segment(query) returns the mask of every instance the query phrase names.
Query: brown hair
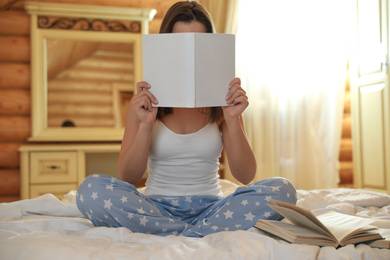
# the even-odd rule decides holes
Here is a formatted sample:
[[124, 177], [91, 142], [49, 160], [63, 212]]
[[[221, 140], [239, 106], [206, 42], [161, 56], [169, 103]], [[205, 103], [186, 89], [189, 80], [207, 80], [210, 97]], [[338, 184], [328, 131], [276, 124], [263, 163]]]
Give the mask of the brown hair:
[[[174, 26], [176, 22], [182, 22], [189, 23], [195, 21], [202, 23], [205, 27], [207, 33], [211, 33], [215, 32], [213, 23], [211, 17], [206, 9], [200, 4], [195, 1], [180, 1], [171, 6], [165, 15], [161, 25], [159, 33], [172, 33]], [[220, 119], [222, 115], [222, 107], [211, 107], [211, 109], [209, 110], [211, 121], [216, 121]], [[166, 115], [170, 114], [173, 112], [172, 108], [166, 107], [159, 107], [157, 117], [158, 119], [162, 119]]]
[[171, 6], [165, 15], [161, 25], [159, 33], [172, 33], [175, 22], [184, 22], [189, 23], [195, 21], [201, 22], [206, 28], [206, 33], [211, 33], [215, 32], [213, 23], [211, 17], [206, 9], [200, 4], [195, 1], [180, 1]]

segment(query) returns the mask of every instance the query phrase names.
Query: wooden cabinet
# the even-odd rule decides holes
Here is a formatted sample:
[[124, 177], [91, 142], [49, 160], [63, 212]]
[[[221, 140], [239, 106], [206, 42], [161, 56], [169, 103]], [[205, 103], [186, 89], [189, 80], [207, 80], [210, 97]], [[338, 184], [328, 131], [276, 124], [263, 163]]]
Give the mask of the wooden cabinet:
[[120, 149], [120, 144], [68, 144], [51, 145], [28, 145], [20, 147], [21, 157], [21, 199], [33, 198], [48, 193], [52, 193], [60, 199], [67, 193], [72, 190], [76, 190], [87, 175], [98, 173], [110, 175], [114, 177], [118, 177], [116, 169], [117, 160]]
[[389, 25], [388, 0], [358, 0], [356, 12], [357, 16], [357, 29], [356, 34], [357, 44], [350, 62], [352, 74], [351, 79], [351, 101], [353, 150], [354, 172], [354, 184], [355, 188], [361, 188], [390, 193], [390, 102], [389, 79]]

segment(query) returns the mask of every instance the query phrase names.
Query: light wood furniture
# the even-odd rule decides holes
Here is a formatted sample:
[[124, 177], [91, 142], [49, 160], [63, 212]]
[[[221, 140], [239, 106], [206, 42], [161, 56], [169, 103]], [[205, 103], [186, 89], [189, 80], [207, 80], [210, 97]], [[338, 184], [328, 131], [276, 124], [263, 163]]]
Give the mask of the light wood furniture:
[[47, 145], [28, 145], [20, 147], [21, 157], [21, 199], [33, 198], [48, 193], [52, 193], [61, 199], [67, 193], [72, 190], [76, 190], [83, 180], [89, 175], [97, 173], [110, 175], [114, 177], [118, 177], [116, 169], [117, 160], [120, 149], [120, 144], [73, 144]]
[[[21, 190], [21, 199], [33, 198], [50, 192], [60, 198], [72, 190], [76, 190], [83, 180], [90, 174], [100, 173], [118, 177], [116, 170], [117, 162], [124, 130], [123, 117], [129, 100], [136, 90], [135, 84], [142, 79], [142, 64], [141, 49], [142, 35], [148, 33], [149, 23], [157, 12], [153, 9], [142, 9], [41, 2], [25, 2], [24, 6], [31, 19], [31, 77], [32, 83], [31, 94], [32, 114], [30, 144], [20, 146]], [[60, 127], [69, 120], [71, 127]]]
[[[155, 9], [141, 9], [86, 5], [38, 2], [27, 2], [23, 5], [31, 17], [31, 71], [32, 89], [31, 93], [32, 101], [32, 125], [30, 141], [38, 142], [55, 141], [120, 141], [123, 135], [124, 129], [122, 125], [115, 122], [119, 118], [117, 114], [107, 118], [98, 118], [93, 121], [102, 121], [96, 127], [92, 127], [90, 123], [82, 127], [53, 127], [52, 121], [57, 122], [54, 111], [49, 111], [48, 103], [53, 102], [62, 106], [55, 111], [63, 112], [67, 110], [76, 111], [80, 114], [70, 112], [72, 121], [84, 122], [90, 119], [93, 114], [86, 114], [86, 110], [95, 113], [99, 110], [91, 106], [91, 102], [82, 105], [81, 101], [93, 101], [97, 98], [110, 99], [110, 94], [115, 98], [117, 91], [113, 90], [111, 94], [99, 92], [100, 87], [114, 88], [124, 84], [127, 88], [127, 92], [136, 92], [135, 83], [142, 80], [142, 64], [141, 49], [142, 35], [148, 33], [148, 25], [156, 13]], [[69, 71], [62, 75], [63, 70], [77, 67], [77, 62], [90, 56], [94, 47], [98, 51], [120, 51], [117, 55], [122, 57], [123, 47], [129, 44], [132, 67], [127, 66], [123, 68], [127, 73], [116, 75], [110, 74], [108, 78], [99, 78], [108, 73], [107, 66], [98, 65], [92, 70], [79, 72]], [[76, 99], [77, 107], [66, 107], [59, 102], [69, 98], [68, 93], [59, 94], [60, 101], [54, 97], [59, 96], [49, 91], [48, 83], [53, 75], [60, 75], [62, 79], [67, 79], [72, 83], [60, 88], [69, 90], [79, 86], [77, 94], [69, 94]], [[85, 89], [86, 75], [90, 75], [95, 81], [90, 85], [95, 87], [88, 91]], [[115, 113], [119, 108], [116, 104], [121, 102], [113, 100], [114, 107], [110, 109]], [[101, 106], [100, 110], [111, 112], [107, 102], [105, 107]], [[82, 79], [76, 80], [68, 74], [79, 76], [84, 75]], [[101, 86], [105, 81], [108, 86]], [[122, 69], [116, 68], [117, 73]], [[115, 44], [122, 48], [115, 48]], [[64, 84], [65, 80], [60, 83]]]
[[353, 150], [354, 172], [354, 187], [368, 189], [376, 191], [390, 193], [390, 99], [389, 82], [390, 78], [389, 69], [390, 65], [389, 60], [389, 24], [388, 20], [389, 16], [389, 0], [376, 0], [368, 1], [358, 0], [356, 12], [358, 25], [356, 33], [357, 44], [351, 57], [351, 99]]

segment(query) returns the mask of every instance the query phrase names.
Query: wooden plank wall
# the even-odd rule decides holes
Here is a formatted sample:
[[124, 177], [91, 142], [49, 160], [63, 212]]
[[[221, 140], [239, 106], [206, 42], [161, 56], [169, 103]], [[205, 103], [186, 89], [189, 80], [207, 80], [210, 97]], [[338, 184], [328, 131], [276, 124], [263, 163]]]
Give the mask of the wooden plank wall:
[[340, 156], [339, 154], [340, 168], [339, 172], [340, 178], [340, 182], [339, 186], [342, 187], [353, 188], [353, 171], [352, 148], [352, 134], [351, 127], [352, 123], [351, 110], [351, 102], [350, 85], [349, 76], [346, 80], [346, 84], [344, 104], [344, 112], [343, 121], [342, 136], [340, 148]]
[[0, 118], [0, 202], [18, 200], [20, 191], [19, 160], [18, 148], [24, 143], [30, 135], [31, 130], [30, 125], [30, 83], [30, 22], [29, 17], [23, 10], [17, 9], [11, 9], [0, 12]]

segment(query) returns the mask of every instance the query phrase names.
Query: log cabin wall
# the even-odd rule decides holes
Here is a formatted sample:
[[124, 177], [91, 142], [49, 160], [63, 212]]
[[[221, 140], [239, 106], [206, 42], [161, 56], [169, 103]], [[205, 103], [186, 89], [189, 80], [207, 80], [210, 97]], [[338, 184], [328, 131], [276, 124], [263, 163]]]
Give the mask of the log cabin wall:
[[[350, 100], [351, 102], [350, 88], [350, 84], [349, 77], [347, 77], [346, 82], [345, 94], [344, 105], [344, 110], [342, 134], [339, 159], [340, 163], [340, 171], [339, 169], [340, 181], [339, 186], [342, 187], [353, 188], [353, 172], [352, 149], [352, 136], [351, 125], [352, 127], [351, 107]], [[349, 75], [349, 70], [347, 67], [347, 75]]]
[[30, 20], [29, 15], [20, 8], [12, 8], [0, 11], [0, 181], [0, 201], [13, 201], [19, 199], [20, 188], [19, 157], [18, 148], [25, 143], [31, 132], [30, 125], [30, 37]]
[[[24, 1], [6, 0], [0, 2], [0, 202], [14, 201], [20, 199], [20, 167], [18, 147], [26, 143], [31, 133], [31, 104], [30, 45], [30, 17], [24, 10], [23, 5]], [[149, 33], [157, 33], [163, 17], [168, 9], [176, 0], [113, 0], [109, 1], [91, 0], [42, 0], [38, 2], [50, 2], [93, 5], [107, 5], [121, 7], [146, 8], [153, 8], [157, 10], [157, 14], [150, 24]], [[342, 186], [352, 183], [352, 147], [350, 126], [349, 91], [346, 92], [346, 105], [343, 129], [343, 137], [340, 154], [341, 166], [340, 174]]]

